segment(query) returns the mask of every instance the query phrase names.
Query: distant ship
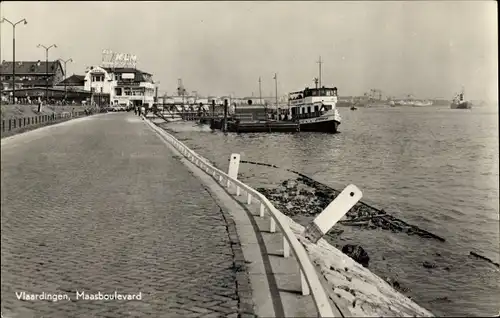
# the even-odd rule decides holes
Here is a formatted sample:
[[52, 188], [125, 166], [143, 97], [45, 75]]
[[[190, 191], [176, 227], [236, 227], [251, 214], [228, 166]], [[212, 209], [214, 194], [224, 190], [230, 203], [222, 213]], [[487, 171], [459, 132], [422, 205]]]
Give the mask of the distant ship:
[[413, 106], [415, 102], [416, 101], [410, 100], [400, 100], [395, 102], [395, 105], [400, 106]]
[[469, 101], [467, 101], [466, 102], [464, 94], [465, 95], [463, 88], [462, 91], [462, 92], [456, 95], [451, 104], [450, 108], [453, 109], [471, 109], [472, 105], [473, 104]]
[[433, 102], [431, 101], [423, 101], [417, 100], [419, 101], [415, 101], [412, 106], [417, 107], [423, 107], [432, 106], [433, 104]]
[[391, 106], [390, 101], [382, 100], [370, 100], [366, 106], [364, 107], [384, 107]]

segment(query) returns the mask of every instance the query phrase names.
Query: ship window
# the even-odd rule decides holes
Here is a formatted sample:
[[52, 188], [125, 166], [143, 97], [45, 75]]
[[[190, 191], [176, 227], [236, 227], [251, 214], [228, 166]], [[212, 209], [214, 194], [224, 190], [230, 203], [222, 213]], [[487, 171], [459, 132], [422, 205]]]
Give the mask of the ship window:
[[307, 108], [307, 113], [311, 113], [311, 108], [309, 105]]
[[317, 112], [319, 111], [319, 106], [315, 105], [317, 106], [314, 106], [314, 111]]

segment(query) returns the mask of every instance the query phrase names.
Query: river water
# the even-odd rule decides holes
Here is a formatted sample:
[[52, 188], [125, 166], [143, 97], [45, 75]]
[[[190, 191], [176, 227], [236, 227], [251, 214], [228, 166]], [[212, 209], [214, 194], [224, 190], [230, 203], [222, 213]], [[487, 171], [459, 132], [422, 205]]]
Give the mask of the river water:
[[[408, 291], [404, 293], [438, 316], [492, 316], [500, 311], [500, 280], [499, 269], [488, 262], [469, 256], [470, 250], [499, 262], [499, 173], [498, 107], [482, 107], [469, 110], [452, 110], [446, 107], [362, 108], [352, 111], [347, 108], [339, 108], [343, 120], [338, 134], [305, 133], [293, 134], [224, 134], [219, 131], [213, 132], [206, 126], [198, 126], [193, 123], [162, 124], [194, 150], [225, 170], [231, 153], [240, 153], [243, 160], [267, 163], [297, 171], [338, 190], [351, 183], [363, 190], [363, 201], [407, 222], [445, 238], [447, 242], [378, 230], [365, 230], [347, 226], [340, 242], [331, 242], [338, 246], [348, 243], [361, 245], [370, 255], [370, 269], [379, 276], [395, 279]], [[275, 187], [286, 179], [296, 176], [281, 169], [247, 164], [240, 164], [240, 179], [253, 187]], [[423, 268], [424, 261], [436, 264], [436, 268]], [[296, 221], [302, 224], [307, 223], [308, 218], [297, 216]]]

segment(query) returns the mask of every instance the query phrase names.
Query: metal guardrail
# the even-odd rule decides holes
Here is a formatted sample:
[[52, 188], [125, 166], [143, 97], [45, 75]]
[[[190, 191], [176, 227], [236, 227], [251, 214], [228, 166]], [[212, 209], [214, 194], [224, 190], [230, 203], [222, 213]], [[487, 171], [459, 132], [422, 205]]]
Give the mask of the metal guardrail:
[[170, 143], [183, 155], [190, 161], [210, 175], [223, 186], [229, 189], [233, 186], [236, 187], [236, 196], [241, 195], [241, 191], [246, 192], [247, 198], [246, 202], [249, 206], [254, 198], [260, 203], [260, 217], [264, 217], [266, 210], [270, 216], [270, 233], [276, 232], [276, 224], [283, 235], [283, 249], [285, 258], [290, 256], [290, 250], [294, 254], [299, 266], [301, 281], [301, 290], [303, 295], [311, 295], [318, 312], [319, 317], [335, 317], [329, 302], [327, 294], [324, 290], [315, 268], [310, 259], [304, 247], [299, 241], [289, 226], [287, 218], [278, 210], [273, 205], [266, 197], [254, 189], [211, 165], [207, 160], [193, 151], [173, 136], [155, 125], [143, 117], [143, 118], [150, 126]]

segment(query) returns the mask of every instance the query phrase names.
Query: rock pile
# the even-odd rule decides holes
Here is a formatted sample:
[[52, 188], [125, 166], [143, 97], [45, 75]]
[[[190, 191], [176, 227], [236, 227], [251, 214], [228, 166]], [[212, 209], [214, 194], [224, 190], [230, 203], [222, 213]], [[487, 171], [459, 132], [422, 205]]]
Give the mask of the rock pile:
[[[281, 185], [274, 189], [258, 188], [257, 190], [267, 197], [275, 206], [279, 210], [288, 216], [292, 217], [296, 215], [309, 215], [313, 216], [320, 213], [330, 202], [338, 196], [340, 192], [316, 181], [304, 176], [299, 176], [298, 178], [285, 180]], [[367, 229], [378, 229], [389, 230], [393, 232], [405, 233], [409, 235], [417, 235], [422, 237], [435, 239], [441, 241], [445, 241], [445, 239], [418, 227], [407, 223], [395, 217], [388, 214], [383, 210], [377, 209], [359, 201], [345, 216], [345, 218], [338, 222], [344, 225], [361, 227]]]

